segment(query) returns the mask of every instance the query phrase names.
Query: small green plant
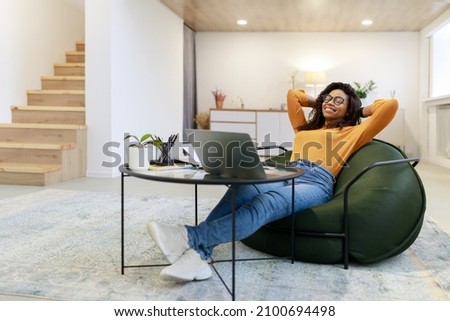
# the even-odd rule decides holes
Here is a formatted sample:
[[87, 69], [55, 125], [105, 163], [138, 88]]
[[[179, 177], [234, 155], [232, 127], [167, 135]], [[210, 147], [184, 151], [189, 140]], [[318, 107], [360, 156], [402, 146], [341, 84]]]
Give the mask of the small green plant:
[[158, 148], [160, 147], [162, 143], [162, 139], [161, 138], [157, 136], [153, 136], [153, 134], [145, 134], [140, 138], [134, 135], [129, 134], [123, 139], [126, 140], [132, 138], [135, 140], [127, 146], [132, 147], [144, 147], [150, 144]]
[[138, 147], [142, 148], [148, 145], [152, 145], [156, 147], [160, 152], [159, 158], [155, 161], [151, 161], [151, 164], [155, 164], [165, 166], [174, 164], [174, 160], [170, 156], [170, 152], [175, 143], [178, 138], [178, 134], [169, 136], [167, 143], [165, 142], [159, 137], [152, 134], [145, 134], [140, 138], [134, 135], [129, 134], [124, 137], [124, 141], [125, 140], [132, 138], [135, 140], [127, 146], [130, 147]]
[[377, 88], [374, 81], [370, 80], [364, 86], [360, 83], [358, 82], [354, 82], [355, 87], [354, 88], [356, 92], [356, 93], [360, 99], [363, 99], [367, 97], [368, 93]]

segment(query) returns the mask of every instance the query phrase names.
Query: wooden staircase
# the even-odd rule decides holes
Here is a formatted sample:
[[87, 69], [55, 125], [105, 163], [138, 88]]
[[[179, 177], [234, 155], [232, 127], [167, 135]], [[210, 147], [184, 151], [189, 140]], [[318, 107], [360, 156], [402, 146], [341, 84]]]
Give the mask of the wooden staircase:
[[79, 40], [76, 44], [76, 51], [66, 52], [66, 63], [54, 63], [54, 76], [41, 76], [41, 90], [27, 90], [27, 106], [11, 106], [12, 124], [0, 124], [0, 184], [35, 185], [42, 186], [85, 176], [87, 159], [86, 151], [85, 100], [85, 78], [84, 74], [85, 66], [85, 43]]

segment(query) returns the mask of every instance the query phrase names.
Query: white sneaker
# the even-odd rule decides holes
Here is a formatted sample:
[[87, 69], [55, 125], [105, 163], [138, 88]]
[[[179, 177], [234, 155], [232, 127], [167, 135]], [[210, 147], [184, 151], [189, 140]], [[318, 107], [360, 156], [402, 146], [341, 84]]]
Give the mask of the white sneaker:
[[152, 221], [147, 226], [148, 232], [153, 239], [159, 247], [170, 263], [174, 263], [177, 259], [181, 257], [186, 250], [189, 249], [187, 231], [186, 227], [179, 225], [168, 225]]
[[193, 249], [189, 249], [173, 264], [165, 268], [161, 271], [160, 275], [164, 280], [181, 281], [205, 280], [211, 277], [212, 273], [211, 269], [209, 265], [206, 261], [202, 260], [199, 254]]

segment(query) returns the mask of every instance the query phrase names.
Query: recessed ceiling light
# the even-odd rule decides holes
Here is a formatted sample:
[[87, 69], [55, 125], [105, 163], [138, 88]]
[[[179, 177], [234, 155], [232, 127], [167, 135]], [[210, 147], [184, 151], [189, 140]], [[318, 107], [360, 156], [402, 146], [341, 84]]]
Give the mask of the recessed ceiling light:
[[242, 19], [238, 19], [240, 20], [237, 20], [237, 24], [240, 25], [247, 25], [247, 20]]
[[369, 19], [366, 19], [362, 21], [361, 24], [368, 26], [373, 24], [373, 21]]

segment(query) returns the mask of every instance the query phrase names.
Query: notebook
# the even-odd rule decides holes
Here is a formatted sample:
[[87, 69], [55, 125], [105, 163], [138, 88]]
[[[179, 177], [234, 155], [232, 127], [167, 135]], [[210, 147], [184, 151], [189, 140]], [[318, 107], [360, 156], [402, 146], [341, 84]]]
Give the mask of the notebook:
[[254, 143], [251, 139], [250, 135], [246, 133], [241, 133], [217, 131], [205, 130], [197, 130], [187, 129], [186, 133], [188, 141], [192, 145], [204, 171], [212, 175], [252, 179], [261, 179], [267, 177], [256, 150]]

